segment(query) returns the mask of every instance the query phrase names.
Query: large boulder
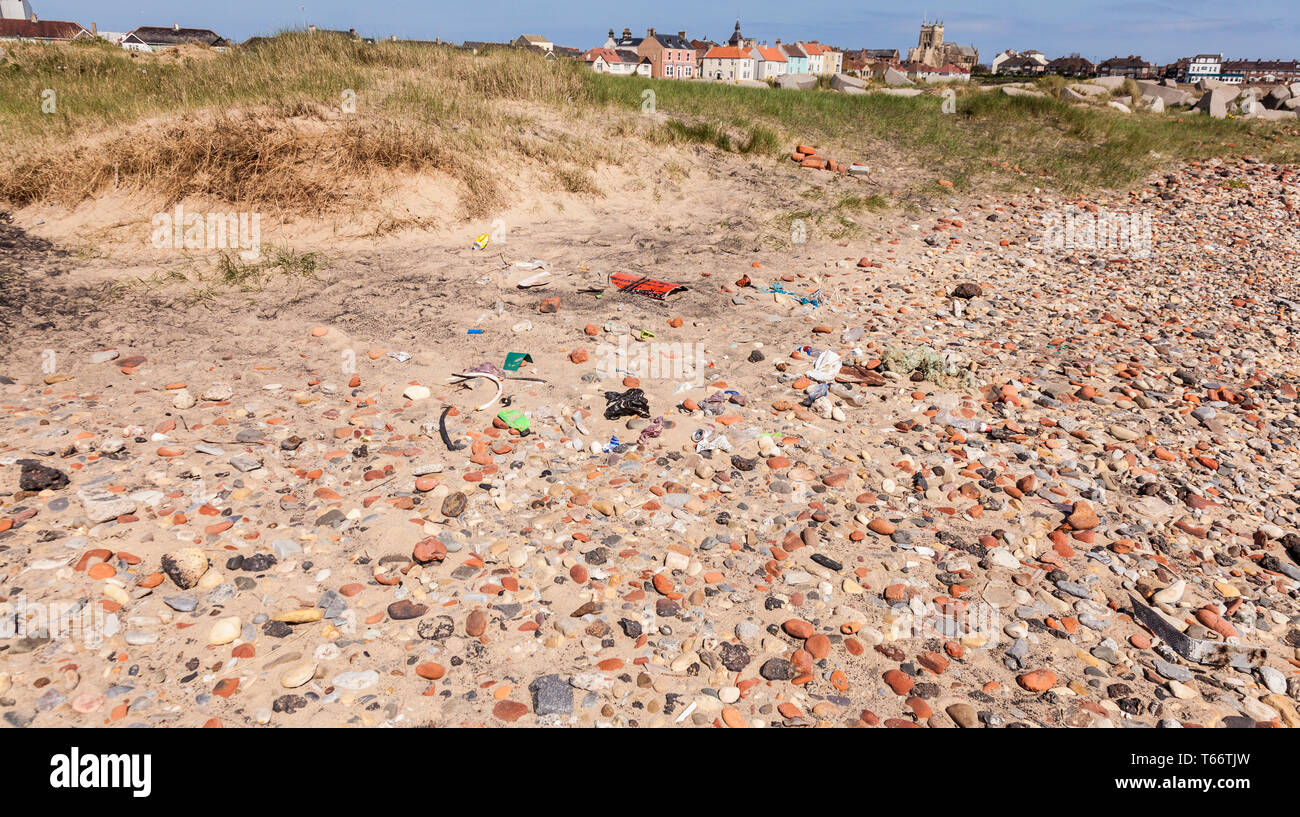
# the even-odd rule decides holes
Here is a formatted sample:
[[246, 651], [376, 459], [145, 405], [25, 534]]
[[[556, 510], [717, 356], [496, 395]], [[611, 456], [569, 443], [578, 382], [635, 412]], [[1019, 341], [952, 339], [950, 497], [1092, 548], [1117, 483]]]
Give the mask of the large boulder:
[[1085, 95], [1078, 92], [1069, 87], [1062, 89], [1062, 90], [1059, 98], [1064, 101], [1075, 102], [1083, 101], [1087, 99]]
[[1112, 91], [1123, 86], [1126, 78], [1122, 77], [1106, 76], [1108, 77], [1098, 77], [1091, 80], [1091, 82], [1102, 87]]
[[780, 88], [798, 90], [808, 90], [814, 88], [817, 83], [817, 76], [810, 74], [786, 74], [776, 77], [776, 85]]
[[1144, 98], [1151, 97], [1159, 97], [1166, 106], [1173, 105], [1191, 105], [1195, 100], [1195, 96], [1188, 92], [1184, 91], [1155, 82], [1142, 80], [1137, 83]]
[[1295, 111], [1300, 110], [1300, 95], [1287, 100], [1282, 103], [1282, 109]]
[[1132, 110], [1126, 105], [1121, 102], [1112, 100], [1106, 103], [1109, 107], [1126, 114], [1132, 113]]
[[891, 67], [885, 70], [883, 77], [885, 84], [892, 86], [909, 86], [914, 84], [906, 75]]
[[1193, 108], [1208, 113], [1211, 117], [1221, 119], [1226, 118], [1228, 111], [1228, 107], [1239, 94], [1239, 89], [1223, 86], [1206, 91]]
[[768, 87], [766, 83], [762, 81], [741, 79], [736, 81], [735, 84], [742, 87], [759, 88], [766, 88]]
[[1084, 96], [1099, 96], [1106, 95], [1110, 93], [1109, 89], [1100, 85], [1085, 83], [1076, 83], [1069, 86], [1067, 89]]
[[843, 73], [835, 73], [831, 79], [831, 86], [833, 90], [844, 92], [851, 92], [855, 90], [861, 92], [865, 90], [866, 84], [863, 80]]
[[1003, 94], [1010, 96], [1041, 97], [1047, 96], [1043, 93], [1035, 90], [1007, 85], [1002, 88]]
[[876, 92], [897, 97], [915, 97], [921, 95], [923, 91], [917, 88], [883, 88]]
[[[1159, 96], [1155, 96], [1149, 97], [1145, 96], [1141, 99], [1146, 106], [1148, 111], [1155, 113], [1163, 113], [1166, 107], [1164, 99]], [[1110, 104], [1119, 104], [1113, 102]]]
[[1270, 110], [1257, 105], [1255, 112], [1251, 117], [1266, 120], [1290, 120], [1296, 118], [1298, 114], [1296, 110]]
[[1263, 98], [1263, 103], [1267, 108], [1276, 110], [1282, 108], [1282, 103], [1294, 96], [1289, 87], [1285, 85], [1278, 85], [1271, 89]]

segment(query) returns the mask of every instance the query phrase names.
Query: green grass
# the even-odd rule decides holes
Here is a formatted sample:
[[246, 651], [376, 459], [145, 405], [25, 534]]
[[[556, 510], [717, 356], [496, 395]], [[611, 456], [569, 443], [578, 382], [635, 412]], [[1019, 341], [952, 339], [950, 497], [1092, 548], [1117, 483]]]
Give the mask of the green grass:
[[641, 90], [648, 82], [655, 91], [659, 111], [691, 118], [706, 117], [718, 127], [769, 127], [798, 141], [825, 144], [844, 161], [870, 156], [874, 146], [882, 144], [901, 150], [926, 167], [966, 188], [980, 180], [1007, 181], [991, 163], [1015, 164], [1028, 173], [1052, 177], [1056, 185], [1069, 192], [1134, 185], [1163, 161], [1251, 155], [1283, 162], [1300, 161], [1300, 139], [1295, 138], [1296, 125], [1187, 116], [1128, 115], [1087, 105], [1073, 105], [1053, 98], [1013, 97], [998, 92], [959, 88], [956, 114], [942, 114], [938, 88], [912, 99], [875, 94], [847, 96], [825, 90], [793, 91], [659, 80], [649, 81], [599, 75], [590, 78], [594, 98], [620, 108], [639, 108]]
[[323, 267], [323, 256], [317, 252], [301, 252], [285, 247], [271, 246], [263, 250], [256, 259], [245, 259], [240, 253], [223, 251], [216, 258], [215, 264], [218, 282], [228, 287], [235, 287], [245, 291], [259, 291], [277, 274], [293, 279], [315, 279], [317, 271]]
[[[378, 201], [379, 192], [354, 193], [385, 175], [437, 171], [459, 182], [464, 216], [483, 216], [509, 202], [509, 179], [498, 168], [522, 161], [541, 165], [565, 192], [600, 196], [593, 174], [601, 165], [625, 162], [624, 139], [654, 145], [695, 145], [776, 163], [797, 143], [814, 143], [839, 162], [874, 159], [882, 152], [923, 171], [919, 188], [933, 194], [937, 178], [950, 179], [958, 189], [1020, 189], [1044, 183], [1064, 192], [1129, 187], [1168, 162], [1248, 155], [1279, 162], [1300, 162], [1296, 125], [1179, 115], [1126, 115], [1102, 106], [958, 88], [956, 114], [942, 114], [938, 87], [912, 99], [876, 94], [845, 96], [823, 88], [801, 91], [594, 74], [580, 63], [509, 50], [475, 56], [454, 49], [388, 42], [364, 44], [337, 37], [285, 34], [259, 47], [220, 54], [199, 49], [177, 55], [133, 55], [99, 42], [63, 46], [13, 45], [0, 71], [0, 201], [20, 206], [49, 200], [75, 204], [110, 188], [138, 189], [172, 202], [191, 196], [287, 212], [313, 212]], [[41, 114], [41, 93], [48, 88], [57, 94], [57, 113]], [[647, 88], [655, 92], [655, 115], [642, 113]], [[355, 114], [342, 109], [346, 91], [356, 95]], [[848, 214], [859, 205], [842, 202], [837, 209]]]

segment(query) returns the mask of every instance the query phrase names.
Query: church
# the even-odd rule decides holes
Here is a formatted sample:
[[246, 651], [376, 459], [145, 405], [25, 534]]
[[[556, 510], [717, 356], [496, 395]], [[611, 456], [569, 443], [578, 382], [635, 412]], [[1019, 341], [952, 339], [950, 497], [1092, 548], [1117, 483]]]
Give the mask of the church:
[[941, 66], [945, 64], [951, 64], [968, 71], [972, 71], [979, 61], [979, 51], [973, 46], [966, 46], [944, 41], [944, 25], [942, 21], [931, 22], [923, 19], [917, 46], [909, 50], [907, 61], [911, 63], [921, 63], [931, 66]]

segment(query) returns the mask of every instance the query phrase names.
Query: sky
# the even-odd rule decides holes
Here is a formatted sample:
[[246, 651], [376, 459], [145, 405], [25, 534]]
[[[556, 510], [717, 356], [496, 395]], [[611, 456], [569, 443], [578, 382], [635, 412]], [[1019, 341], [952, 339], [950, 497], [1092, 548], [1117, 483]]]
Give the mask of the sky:
[[367, 36], [454, 41], [506, 41], [525, 33], [543, 35], [557, 44], [587, 49], [603, 43], [610, 27], [643, 35], [647, 26], [671, 33], [685, 29], [689, 38], [728, 39], [739, 15], [744, 36], [768, 41], [815, 40], [846, 48], [897, 48], [902, 52], [915, 45], [922, 15], [944, 20], [947, 41], [977, 46], [983, 63], [1004, 49], [1037, 49], [1052, 58], [1077, 52], [1095, 62], [1113, 56], [1139, 55], [1159, 65], [1200, 53], [1223, 53], [1229, 58], [1300, 59], [1300, 0], [1178, 0], [1174, 3], [1145, 0], [1072, 0], [1066, 4], [1027, 0], [922, 0], [923, 5], [903, 9], [896, 0], [750, 0], [730, 3], [693, 0], [554, 0], [544, 3], [515, 0], [475, 0], [471, 2], [419, 2], [412, 0], [233, 0], [31, 0], [40, 19], [74, 21], [106, 31], [127, 31], [139, 25], [170, 25], [209, 28], [234, 41], [310, 23], [322, 28], [355, 29]]

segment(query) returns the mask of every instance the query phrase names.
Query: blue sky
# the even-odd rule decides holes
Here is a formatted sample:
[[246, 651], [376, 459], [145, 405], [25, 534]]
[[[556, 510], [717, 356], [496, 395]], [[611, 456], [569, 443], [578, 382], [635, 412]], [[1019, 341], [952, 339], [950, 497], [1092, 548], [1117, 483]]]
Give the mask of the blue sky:
[[1083, 0], [1057, 4], [1037, 0], [925, 1], [911, 8], [880, 0], [750, 0], [730, 3], [693, 0], [553, 0], [543, 3], [515, 0], [477, 0], [457, 3], [408, 0], [227, 0], [202, 2], [179, 0], [31, 0], [41, 19], [69, 19], [111, 31], [126, 31], [138, 25], [181, 25], [210, 28], [234, 40], [303, 24], [304, 19], [323, 28], [355, 28], [365, 35], [425, 39], [501, 41], [526, 33], [545, 35], [558, 44], [586, 48], [601, 44], [609, 27], [643, 33], [646, 27], [721, 40], [729, 36], [739, 13], [744, 34], [764, 40], [816, 39], [843, 47], [900, 48], [915, 46], [921, 15], [943, 18], [947, 40], [978, 46], [984, 62], [1003, 49], [1036, 48], [1051, 57], [1077, 52], [1094, 60], [1135, 53], [1160, 64], [1204, 51], [1242, 58], [1300, 58], [1300, 15], [1296, 0], [1178, 0], [1174, 2]]

